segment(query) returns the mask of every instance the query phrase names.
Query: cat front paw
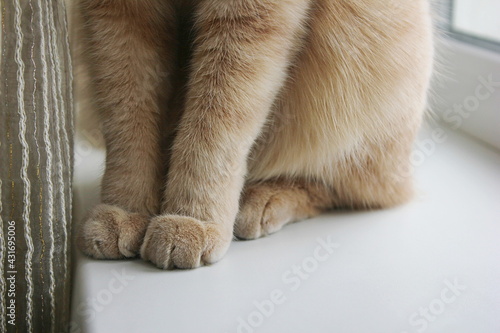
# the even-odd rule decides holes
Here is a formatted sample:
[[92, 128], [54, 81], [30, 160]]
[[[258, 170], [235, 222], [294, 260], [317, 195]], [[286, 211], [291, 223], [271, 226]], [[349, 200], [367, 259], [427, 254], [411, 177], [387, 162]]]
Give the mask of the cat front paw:
[[94, 208], [80, 226], [77, 237], [77, 245], [84, 254], [91, 257], [99, 259], [120, 259], [134, 257], [138, 255], [149, 221], [148, 217], [135, 213], [130, 213], [118, 207], [104, 204], [100, 204]]
[[212, 264], [221, 259], [226, 252], [231, 242], [231, 238], [230, 234], [222, 232], [221, 227], [213, 223], [208, 223], [200, 221], [190, 217], [171, 215], [163, 215], [152, 219], [146, 233], [140, 252], [143, 259], [151, 262], [161, 269], [189, 269], [196, 268], [202, 265]]

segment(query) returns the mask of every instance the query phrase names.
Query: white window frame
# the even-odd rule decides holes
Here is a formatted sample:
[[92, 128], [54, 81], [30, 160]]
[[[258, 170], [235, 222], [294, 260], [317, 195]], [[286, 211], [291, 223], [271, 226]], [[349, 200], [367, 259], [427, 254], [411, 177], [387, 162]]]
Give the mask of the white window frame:
[[[500, 150], [500, 46], [493, 42], [465, 35], [454, 30], [451, 23], [453, 6], [453, 0], [442, 0], [435, 3], [441, 15], [446, 17], [439, 24], [444, 33], [438, 37], [436, 74], [431, 101], [432, 110], [441, 120], [454, 129], [464, 132]], [[488, 83], [488, 81], [496, 82], [494, 84]]]

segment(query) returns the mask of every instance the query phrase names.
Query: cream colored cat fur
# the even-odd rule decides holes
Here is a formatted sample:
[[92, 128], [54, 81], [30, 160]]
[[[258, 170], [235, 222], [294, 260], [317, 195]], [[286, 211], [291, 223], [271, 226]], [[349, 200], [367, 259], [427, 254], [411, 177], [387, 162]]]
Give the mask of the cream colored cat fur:
[[233, 237], [252, 239], [273, 233], [288, 223], [309, 217], [335, 207], [362, 209], [384, 208], [403, 203], [412, 197], [412, 180], [407, 174], [412, 144], [422, 119], [433, 61], [432, 33], [428, 0], [81, 0], [78, 8], [85, 26], [86, 55], [97, 107], [101, 113], [107, 150], [106, 169], [102, 184], [102, 204], [93, 209], [79, 229], [78, 243], [83, 252], [95, 258], [118, 258], [140, 256], [162, 268], [192, 268], [218, 261], [226, 253]]

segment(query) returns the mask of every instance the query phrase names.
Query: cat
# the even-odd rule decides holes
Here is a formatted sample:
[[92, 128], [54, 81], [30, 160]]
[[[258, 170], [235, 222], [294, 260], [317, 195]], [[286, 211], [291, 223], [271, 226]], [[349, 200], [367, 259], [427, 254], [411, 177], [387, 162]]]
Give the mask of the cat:
[[87, 61], [97, 108], [101, 115], [107, 152], [105, 170], [102, 182], [102, 203], [91, 210], [78, 229], [77, 244], [86, 255], [96, 258], [116, 259], [139, 256], [163, 269], [189, 269], [218, 262], [227, 251], [234, 236], [240, 239], [255, 239], [278, 231], [286, 224], [311, 217], [332, 208], [381, 209], [407, 202], [412, 196], [412, 178], [409, 173], [412, 145], [424, 115], [434, 56], [432, 25], [428, 0], [79, 0], [79, 12], [82, 18]]

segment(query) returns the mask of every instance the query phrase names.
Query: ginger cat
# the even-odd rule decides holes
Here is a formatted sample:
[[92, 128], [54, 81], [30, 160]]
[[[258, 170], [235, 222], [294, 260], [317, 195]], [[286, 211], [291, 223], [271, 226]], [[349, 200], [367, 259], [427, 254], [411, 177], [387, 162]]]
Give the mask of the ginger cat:
[[80, 0], [79, 9], [83, 19], [88, 63], [97, 107], [101, 113], [107, 149], [106, 167], [102, 185], [102, 203], [92, 210], [78, 230], [78, 245], [85, 254], [97, 258], [141, 257], [164, 269], [186, 269], [216, 262], [224, 256], [234, 235], [241, 239], [254, 239], [276, 232], [288, 223], [307, 218], [336, 207], [363, 209], [385, 208], [406, 202], [412, 196], [412, 178], [400, 172], [409, 169], [412, 144], [422, 120], [433, 62], [433, 41], [429, 3], [425, 0]]

